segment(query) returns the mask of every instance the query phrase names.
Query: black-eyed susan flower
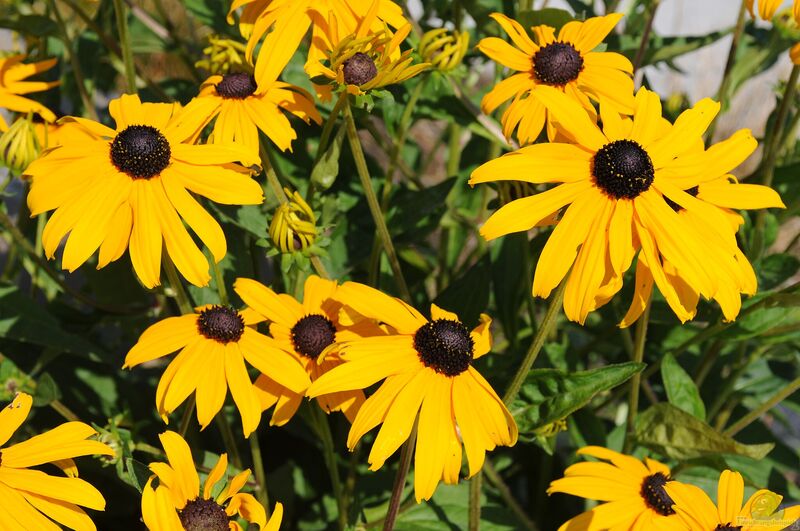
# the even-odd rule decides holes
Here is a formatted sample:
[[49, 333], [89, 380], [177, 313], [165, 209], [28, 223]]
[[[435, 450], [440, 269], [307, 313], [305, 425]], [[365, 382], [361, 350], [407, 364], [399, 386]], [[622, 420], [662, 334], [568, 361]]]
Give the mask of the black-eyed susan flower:
[[572, 465], [566, 469], [563, 478], [552, 481], [547, 491], [548, 494], [563, 493], [603, 502], [595, 507], [571, 519], [560, 526], [558, 531], [585, 530], [604, 530], [613, 529], [619, 531], [648, 530], [661, 531], [685, 531], [685, 526], [672, 507], [673, 503], [663, 487], [671, 480], [670, 469], [665, 465], [649, 458], [642, 460], [601, 447], [588, 446], [578, 450], [577, 454], [596, 458], [602, 461], [580, 462]]
[[675, 481], [668, 483], [665, 487], [667, 494], [674, 502], [674, 509], [689, 531], [778, 531], [790, 528], [800, 517], [800, 504], [776, 511], [782, 500], [782, 496], [767, 490], [758, 490], [742, 505], [744, 498], [744, 482], [740, 473], [726, 470], [721, 473], [718, 484], [716, 505], [703, 490], [695, 486]]
[[[358, 23], [353, 32], [342, 32], [335, 13], [331, 14], [329, 19], [321, 19], [316, 23], [320, 29], [319, 40], [325, 53], [317, 62], [307, 65], [306, 71], [313, 78], [324, 77], [330, 80], [338, 87], [343, 87], [348, 93], [358, 95], [370, 90], [402, 82], [416, 75], [430, 66], [428, 63], [412, 64], [411, 49], [400, 53], [400, 46], [411, 31], [411, 25], [407, 23], [393, 32], [385, 25], [376, 31], [373, 27], [378, 15], [379, 1], [374, 0], [370, 9], [362, 16], [357, 17]], [[317, 89], [323, 96], [329, 87], [322, 86]]]
[[[337, 353], [321, 357], [324, 351], [335, 344], [367, 336], [384, 335], [383, 331], [371, 321], [361, 320], [355, 323], [348, 320], [344, 313], [340, 319], [341, 302], [333, 299], [337, 286], [337, 282], [310, 275], [305, 283], [302, 303], [287, 294], [277, 294], [269, 288], [254, 280], [243, 278], [237, 279], [234, 288], [249, 308], [269, 323], [270, 334], [278, 346], [291, 353], [305, 369], [312, 382], [330, 370], [342, 364]], [[302, 401], [303, 395], [286, 388], [266, 374], [261, 374], [255, 384], [264, 410], [276, 406], [270, 424], [282, 425], [290, 420]], [[325, 412], [340, 411], [352, 422], [365, 398], [362, 389], [351, 389], [318, 396], [316, 401]]]
[[691, 318], [663, 273], [662, 262], [671, 262], [682, 279], [703, 297], [718, 301], [727, 320], [735, 317], [741, 303], [722, 296], [730, 289], [745, 291], [736, 259], [738, 248], [716, 231], [704, 234], [671, 209], [666, 199], [707, 220], [710, 225], [723, 226], [728, 223], [721, 211], [684, 191], [720, 177], [742, 162], [754, 150], [755, 140], [746, 129], [698, 154], [691, 150], [702, 143], [702, 134], [719, 111], [719, 104], [706, 98], [680, 115], [672, 127], [662, 116], [659, 95], [642, 88], [637, 94], [633, 119], [623, 119], [615, 112], [604, 112], [609, 106], [601, 105], [603, 127], [602, 131], [579, 104], [554, 87], [539, 87], [539, 96], [558, 122], [559, 130], [570, 142], [531, 145], [487, 163], [474, 171], [469, 184], [516, 179], [533, 183], [558, 183], [555, 187], [532, 196], [510, 202], [493, 214], [481, 229], [481, 235], [490, 240], [509, 233], [528, 230], [555, 213], [566, 209], [538, 259], [533, 282], [533, 295], [545, 297], [568, 275], [563, 308], [569, 319], [583, 323], [588, 313], [605, 304], [622, 287], [622, 278], [638, 250], [654, 274], [655, 283], [680, 320]]
[[[767, 186], [739, 183], [733, 175], [726, 175], [685, 190], [690, 195], [719, 209], [721, 216], [728, 222], [723, 225], [710, 225], [707, 219], [667, 199], [667, 204], [681, 216], [685, 217], [686, 223], [705, 234], [717, 234], [717, 238], [707, 240], [708, 245], [719, 248], [718, 238], [723, 240], [727, 249], [734, 249], [735, 262], [738, 268], [735, 272], [739, 280], [738, 287], [733, 284], [720, 285], [720, 291], [716, 298], [727, 300], [725, 306], [737, 312], [741, 302], [740, 294], [753, 295], [757, 292], [757, 278], [749, 260], [737, 246], [736, 233], [745, 220], [733, 209], [786, 208], [777, 192]], [[638, 319], [644, 310], [652, 292], [654, 278], [646, 258], [640, 256], [636, 269], [635, 290], [631, 306], [620, 324], [624, 327], [629, 326]], [[663, 270], [663, 280], [671, 285], [684, 312], [691, 318], [695, 316], [700, 294], [685, 282], [673, 264], [666, 260], [656, 266]], [[745, 131], [739, 131], [736, 135], [750, 135]], [[745, 158], [750, 154], [744, 149], [741, 153]]]
[[249, 327], [253, 316], [251, 312], [239, 312], [231, 307], [215, 305], [201, 308], [195, 313], [165, 319], [149, 327], [127, 354], [123, 368], [130, 368], [181, 350], [162, 373], [156, 392], [156, 408], [164, 420], [194, 392], [196, 397], [197, 419], [202, 428], [206, 427], [222, 407], [229, 389], [241, 416], [244, 435], [249, 436], [259, 425], [262, 410], [246, 367], [245, 361], [280, 384], [296, 393], [303, 393], [311, 382], [300, 363], [270, 338]]
[[444, 28], [438, 28], [426, 32], [422, 37], [418, 46], [418, 50], [421, 57], [434, 68], [442, 72], [449, 72], [459, 65], [468, 51], [469, 45], [469, 33], [465, 31], [460, 32], [450, 31]]
[[[250, 469], [245, 470], [229, 479], [226, 477], [227, 465], [227, 454], [222, 454], [208, 475], [200, 492], [200, 481], [189, 446], [178, 433], [167, 431], [159, 436], [167, 457], [168, 463], [155, 462], [148, 466], [155, 475], [149, 479], [142, 493], [141, 507], [144, 524], [152, 531], [192, 531], [196, 530], [211, 531], [243, 531], [242, 526], [236, 521], [237, 517], [257, 526], [262, 531], [278, 531], [282, 518], [283, 504], [277, 503], [271, 517], [267, 520], [265, 508], [250, 494], [240, 492], [250, 476]], [[213, 497], [214, 488], [223, 479], [225, 485], [217, 495]]]
[[[57, 86], [60, 82], [24, 81], [29, 77], [48, 70], [57, 64], [57, 59], [50, 59], [28, 64], [21, 62], [27, 57], [23, 54], [16, 54], [4, 58], [0, 56], [0, 107], [16, 112], [23, 113], [34, 112], [50, 123], [56, 119], [54, 113], [40, 103], [22, 96], [26, 94], [43, 91]], [[0, 131], [8, 130], [8, 126], [4, 119], [0, 115]]]
[[597, 116], [591, 101], [608, 100], [619, 112], [630, 114], [633, 109], [633, 95], [632, 64], [626, 57], [614, 52], [594, 52], [622, 17], [621, 13], [588, 19], [584, 22], [574, 21], [567, 23], [556, 37], [554, 28], [547, 26], [533, 27], [537, 42], [531, 39], [522, 25], [500, 13], [496, 13], [492, 15], [513, 41], [514, 46], [499, 38], [491, 37], [482, 39], [477, 47], [490, 58], [517, 73], [503, 80], [484, 96], [481, 104], [483, 112], [490, 114], [506, 101], [513, 100], [501, 117], [505, 137], [510, 138], [514, 131], [521, 145], [535, 142], [546, 123], [548, 137], [552, 142], [557, 136], [552, 116], [539, 96], [540, 87], [552, 87], [562, 92], [582, 106], [593, 117]]
[[[92, 531], [97, 528], [81, 507], [102, 511], [105, 507], [105, 501], [101, 493], [89, 483], [77, 477], [77, 470], [72, 458], [90, 455], [101, 455], [114, 456], [114, 451], [107, 445], [90, 438], [97, 433], [91, 426], [81, 422], [67, 422], [51, 430], [10, 446], [0, 448], [0, 497], [3, 507], [0, 511], [0, 528], [9, 530], [60, 529], [52, 521], [78, 531]], [[12, 402], [0, 411], [0, 446], [5, 445], [26, 419], [32, 406], [32, 396], [20, 392]], [[42, 471], [29, 468], [51, 463], [62, 469], [67, 477], [53, 476]]]
[[518, 433], [515, 421], [491, 386], [472, 365], [473, 361], [488, 353], [491, 347], [490, 318], [482, 314], [480, 324], [470, 332], [459, 320], [457, 315], [432, 305], [430, 321], [404, 302], [362, 284], [347, 282], [337, 289], [335, 296], [358, 314], [389, 326], [392, 330], [387, 336], [358, 339], [342, 343], [338, 348], [339, 356], [345, 363], [329, 371], [313, 383], [306, 394], [311, 397], [348, 390], [362, 389], [382, 380], [381, 386], [361, 407], [351, 427], [347, 443], [351, 451], [364, 434], [382, 423], [368, 458], [371, 470], [378, 470], [409, 436], [419, 414], [415, 456], [415, 493], [417, 501], [430, 498], [441, 480], [449, 484], [458, 483], [462, 460], [462, 443], [466, 452], [470, 477], [481, 469], [487, 451], [498, 445], [512, 446], [516, 443]]
[[314, 243], [317, 237], [316, 216], [311, 208], [297, 191], [291, 192], [284, 188], [286, 195], [290, 198], [287, 202], [278, 206], [270, 223], [269, 232], [271, 239], [281, 252], [289, 253], [305, 249]]
[[284, 112], [291, 113], [309, 123], [310, 121], [321, 122], [321, 117], [312, 100], [312, 96], [299, 87], [276, 80], [281, 70], [272, 69], [270, 78], [262, 76], [257, 81], [252, 74], [246, 71], [234, 71], [221, 75], [213, 75], [202, 84], [198, 100], [205, 104], [199, 112], [205, 114], [209, 120], [215, 118], [211, 141], [216, 144], [239, 144], [257, 154], [259, 149], [258, 131], [260, 130], [282, 150], [291, 150], [291, 143], [298, 137]]
[[[248, 39], [246, 57], [251, 61], [256, 47], [263, 38], [261, 49], [267, 50], [268, 54], [261, 54], [255, 64], [255, 76], [258, 80], [270, 69], [267, 65], [267, 55], [272, 66], [282, 70], [297, 49], [310, 26], [313, 26], [306, 67], [316, 64], [327, 55], [327, 49], [323, 44], [323, 32], [319, 26], [320, 21], [328, 21], [333, 15], [338, 33], [344, 35], [354, 33], [360, 21], [372, 7], [372, 2], [361, 0], [233, 0], [228, 16], [228, 22], [233, 24], [235, 12], [243, 7], [238, 23], [241, 34]], [[370, 31], [381, 31], [386, 24], [397, 29], [407, 23], [400, 6], [389, 0], [375, 0], [378, 12], [370, 24]]]
[[24, 171], [33, 180], [27, 202], [33, 216], [55, 209], [44, 230], [43, 243], [46, 256], [52, 259], [63, 237], [67, 237], [62, 259], [62, 268], [74, 271], [99, 249], [98, 269], [117, 259], [128, 249], [135, 272], [144, 286], [152, 288], [160, 284], [162, 244], [182, 275], [193, 284], [204, 287], [210, 279], [208, 261], [184, 226], [184, 220], [209, 249], [217, 263], [226, 255], [226, 240], [221, 228], [189, 192], [193, 192], [222, 204], [260, 204], [264, 198], [262, 188], [251, 176], [250, 170], [235, 163], [257, 164], [258, 160], [249, 150], [233, 145], [193, 145], [204, 120], [196, 99], [183, 109], [178, 104], [141, 103], [137, 95], [124, 95], [110, 102], [109, 111], [116, 124], [116, 130], [87, 119], [72, 117], [65, 119], [64, 128], [91, 134], [95, 139], [67, 143], [46, 152]]

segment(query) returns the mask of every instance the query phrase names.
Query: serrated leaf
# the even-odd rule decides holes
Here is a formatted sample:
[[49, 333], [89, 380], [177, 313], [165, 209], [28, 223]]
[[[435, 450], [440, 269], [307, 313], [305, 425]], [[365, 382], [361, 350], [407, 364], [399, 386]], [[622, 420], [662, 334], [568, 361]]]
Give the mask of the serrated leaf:
[[519, 427], [520, 439], [532, 440], [540, 429], [566, 417], [588, 404], [596, 394], [613, 388], [625, 382], [635, 374], [644, 369], [645, 363], [626, 362], [590, 370], [568, 373], [554, 369], [537, 369], [530, 371], [520, 390], [518, 397], [513, 403], [510, 409]]
[[635, 430], [636, 439], [641, 444], [669, 458], [683, 460], [719, 454], [731, 454], [742, 455], [756, 459], [763, 459], [774, 447], [773, 443], [757, 444], [742, 444], [729, 437], [718, 432], [701, 420], [669, 403], [658, 403], [637, 416]]
[[705, 421], [706, 413], [706, 409], [695, 383], [689, 375], [680, 365], [674, 356], [668, 353], [662, 358], [661, 372], [664, 385], [670, 403], [700, 419]]

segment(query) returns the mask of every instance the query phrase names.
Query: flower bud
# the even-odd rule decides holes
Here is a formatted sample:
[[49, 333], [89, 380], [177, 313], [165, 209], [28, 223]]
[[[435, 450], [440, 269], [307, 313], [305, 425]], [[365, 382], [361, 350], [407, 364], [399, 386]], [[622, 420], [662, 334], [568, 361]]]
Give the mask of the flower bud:
[[208, 37], [209, 46], [203, 49], [204, 59], [196, 62], [195, 66], [203, 69], [209, 72], [213, 75], [223, 75], [229, 72], [233, 68], [238, 71], [245, 68], [245, 44], [237, 41], [210, 34]]
[[289, 198], [288, 202], [280, 205], [275, 212], [269, 228], [270, 237], [282, 253], [289, 253], [305, 249], [314, 243], [317, 236], [316, 218], [310, 207], [297, 191], [291, 193], [288, 189], [284, 189]]
[[424, 61], [431, 64], [432, 67], [442, 72], [446, 72], [450, 71], [459, 65], [467, 52], [469, 44], [469, 35], [466, 31], [458, 33], [441, 28], [428, 31], [423, 36], [419, 45], [419, 52]]
[[29, 113], [27, 117], [19, 117], [0, 137], [0, 161], [11, 170], [17, 172], [21, 172], [32, 162], [38, 157], [41, 149], [32, 120], [32, 115]]

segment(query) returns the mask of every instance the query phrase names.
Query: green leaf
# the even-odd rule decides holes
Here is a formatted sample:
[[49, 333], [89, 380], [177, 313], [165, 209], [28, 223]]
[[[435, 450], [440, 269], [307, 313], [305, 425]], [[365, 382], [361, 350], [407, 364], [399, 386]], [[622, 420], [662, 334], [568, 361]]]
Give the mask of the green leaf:
[[636, 422], [635, 435], [639, 443], [669, 458], [680, 460], [685, 460], [722, 453], [742, 455], [756, 459], [762, 459], [773, 449], [774, 444], [770, 443], [749, 445], [740, 443], [718, 432], [701, 420], [669, 403], [658, 403], [639, 415]]
[[623, 383], [646, 366], [641, 363], [627, 362], [590, 370], [568, 373], [554, 369], [537, 369], [530, 371], [520, 390], [519, 396], [513, 403], [510, 409], [519, 427], [520, 439], [531, 440], [548, 426], [567, 417], [590, 402], [597, 393], [609, 390]]
[[53, 36], [57, 33], [58, 29], [57, 23], [48, 17], [41, 15], [23, 15], [13, 20], [9, 19], [0, 19], [0, 28], [6, 28], [24, 34], [39, 37]]
[[43, 373], [38, 377], [35, 388], [35, 392], [33, 396], [33, 405], [37, 407], [41, 407], [61, 398], [61, 394], [55, 381], [49, 373]]
[[766, 257], [759, 265], [758, 270], [760, 290], [768, 290], [773, 288], [795, 275], [800, 267], [800, 259], [790, 254], [785, 253], [783, 254], [774, 254]]
[[556, 8], [543, 8], [545, 9], [522, 11], [517, 14], [517, 20], [521, 25], [527, 29], [534, 26], [543, 25], [554, 27], [557, 33], [562, 26], [574, 19], [573, 15], [568, 11]]
[[65, 332], [61, 327], [58, 321], [43, 308], [19, 291], [16, 286], [0, 285], [0, 338], [8, 339], [44, 347], [51, 347], [61, 352], [68, 352], [82, 356], [87, 356], [97, 359], [103, 356], [98, 356], [101, 352], [98, 347], [80, 337]]
[[705, 406], [701, 398], [695, 382], [681, 366], [672, 354], [666, 354], [662, 360], [661, 370], [662, 378], [668, 398], [670, 403], [700, 419], [705, 421], [706, 413]]
[[457, 313], [464, 324], [471, 327], [477, 324], [481, 313], [485, 311], [489, 303], [490, 291], [491, 268], [488, 256], [485, 256], [477, 262], [465, 273], [450, 284], [446, 290], [438, 295], [434, 302], [443, 309]]
[[339, 173], [339, 162], [341, 149], [345, 135], [345, 128], [343, 124], [336, 134], [331, 140], [326, 150], [311, 172], [311, 180], [322, 191], [326, 190], [332, 186], [336, 179]]
[[126, 482], [133, 486], [141, 493], [149, 478], [153, 475], [149, 468], [144, 464], [132, 458], [125, 458], [125, 464]]

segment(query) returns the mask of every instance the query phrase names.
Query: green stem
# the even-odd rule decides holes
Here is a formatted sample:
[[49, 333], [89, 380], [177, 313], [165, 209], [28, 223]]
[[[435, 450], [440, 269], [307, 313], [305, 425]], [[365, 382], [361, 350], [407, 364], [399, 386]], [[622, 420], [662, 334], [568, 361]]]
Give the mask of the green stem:
[[125, 68], [126, 88], [128, 94], [134, 94], [137, 92], [136, 87], [136, 77], [127, 19], [127, 10], [122, 0], [113, 0], [119, 39], [121, 46], [123, 60]]
[[401, 454], [400, 461], [394, 483], [386, 516], [383, 523], [383, 531], [390, 531], [394, 529], [395, 523], [400, 506], [402, 495], [405, 487], [407, 475], [410, 467], [412, 455], [414, 451], [417, 434], [418, 424], [418, 418], [416, 418], [411, 433], [401, 449]]
[[784, 388], [777, 393], [760, 407], [752, 411], [724, 431], [723, 434], [731, 437], [765, 414], [771, 409], [800, 389], [800, 378], [796, 378]]
[[182, 314], [190, 314], [194, 312], [192, 303], [179, 277], [174, 264], [168, 254], [165, 252], [162, 257], [162, 261], [167, 277], [168, 284], [174, 294], [173, 295]]
[[258, 500], [266, 510], [268, 517], [270, 512], [269, 507], [269, 500], [262, 454], [258, 437], [258, 431], [256, 430], [248, 437], [255, 477], [259, 487], [256, 491], [256, 496]]
[[[629, 408], [627, 417], [625, 439], [623, 449], [623, 453], [630, 453], [633, 445], [633, 433], [638, 409], [640, 388], [642, 380], [641, 372], [637, 372], [631, 380], [629, 403]], [[635, 332], [634, 349], [634, 354], [633, 361], [640, 364], [643, 360], [651, 305], [649, 299], [644, 310], [637, 323]]]
[[322, 443], [323, 449], [323, 456], [328, 469], [333, 489], [333, 494], [337, 504], [338, 511], [337, 520], [340, 531], [344, 531], [347, 527], [347, 511], [334, 446], [332, 434], [327, 416], [317, 405], [318, 404], [310, 404], [311, 411], [311, 415], [315, 430]]
[[640, 45], [635, 56], [633, 63], [634, 72], [638, 71], [642, 64], [646, 51], [648, 47], [656, 13], [660, 4], [660, 0], [653, 0], [648, 7], [647, 20], [642, 35]]
[[523, 383], [537, 358], [546, 339], [555, 325], [557, 320], [557, 316], [562, 305], [567, 279], [565, 278], [551, 296], [549, 304], [544, 317], [537, 329], [531, 345], [506, 392], [503, 397], [503, 401], [508, 407], [516, 397]]
[[[43, 248], [42, 237], [44, 228], [47, 222], [47, 214], [43, 213], [37, 217], [36, 239], [35, 240], [34, 250], [37, 256], [42, 256]], [[31, 287], [32, 289], [39, 285], [39, 268], [33, 270], [31, 277]]]
[[74, 44], [70, 36], [65, 22], [56, 4], [55, 0], [49, 0], [50, 6], [56, 18], [65, 46], [65, 50], [68, 56], [70, 64], [72, 68], [78, 91], [86, 111], [93, 120], [98, 121], [98, 116], [91, 98], [87, 91], [85, 84], [85, 80], [75, 49]]
[[215, 280], [217, 290], [220, 300], [220, 304], [226, 306], [229, 304], [229, 300], [223, 274], [222, 273], [218, 263], [211, 256], [211, 262]]
[[193, 415], [196, 405], [196, 399], [195, 394], [191, 394], [185, 404], [178, 431], [181, 437], [185, 437]]
[[412, 301], [405, 279], [380, 206], [373, 188], [362, 148], [349, 101], [344, 108], [344, 113], [346, 121], [348, 138], [359, 176], [369, 207], [372, 216], [392, 269], [396, 283], [402, 297], [408, 302]]
[[[798, 77], [800, 77], [800, 65], [793, 65], [784, 93], [777, 111], [775, 122], [771, 130], [771, 134], [768, 141], [765, 145], [761, 168], [762, 184], [766, 186], [771, 186], [783, 136], [782, 133], [785, 122], [790, 109], [793, 105], [797, 88]], [[765, 227], [767, 210], [759, 210], [756, 220], [752, 250], [755, 259], [763, 253]]]
[[469, 481], [469, 495], [468, 518], [468, 527], [469, 531], [479, 531], [480, 527], [481, 511], [481, 504], [482, 472], [480, 469]]
[[238, 469], [243, 469], [243, 463], [239, 451], [236, 440], [233, 434], [230, 423], [224, 410], [220, 410], [215, 417], [215, 421], [220, 432], [225, 447], [231, 458], [231, 463]]
[[288, 202], [288, 199], [284, 191], [279, 179], [271, 162], [267, 145], [265, 144], [263, 140], [260, 140], [260, 155], [268, 183], [273, 193], [280, 204], [284, 204]]
[[528, 531], [538, 531], [536, 524], [530, 518], [522, 507], [514, 497], [510, 489], [488, 459], [484, 464], [483, 470], [487, 479], [497, 490], [505, 503], [515, 515], [524, 528]]
[[52, 400], [49, 404], [52, 409], [58, 413], [68, 421], [80, 421], [80, 418], [59, 400]]
[[311, 255], [310, 261], [316, 272], [318, 276], [324, 279], [331, 279], [330, 275], [319, 257], [315, 255]]
[[[721, 104], [723, 111], [726, 107], [726, 102], [732, 79], [732, 73], [745, 25], [746, 19], [746, 0], [742, 0], [740, 6], [736, 25], [733, 32], [733, 36], [720, 86], [717, 93], [717, 99]], [[705, 137], [707, 141], [712, 141], [718, 121], [714, 120], [707, 130]]]

